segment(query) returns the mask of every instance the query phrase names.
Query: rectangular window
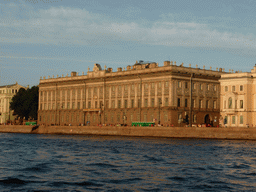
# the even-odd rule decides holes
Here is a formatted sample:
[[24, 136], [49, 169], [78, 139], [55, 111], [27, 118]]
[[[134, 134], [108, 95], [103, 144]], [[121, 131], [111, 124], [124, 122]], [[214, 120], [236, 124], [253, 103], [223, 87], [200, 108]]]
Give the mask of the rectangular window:
[[193, 114], [193, 123], [196, 123], [196, 119], [197, 119], [195, 114], [194, 116]]
[[121, 108], [121, 100], [118, 100], [118, 108]]
[[214, 100], [213, 103], [213, 108], [216, 109], [217, 107], [217, 101]]
[[193, 90], [194, 89], [196, 89], [196, 84], [194, 82], [192, 85]]
[[199, 84], [199, 89], [202, 90], [202, 84]]
[[142, 100], [138, 99], [138, 107], [142, 106], [141, 105], [141, 101]]
[[147, 122], [147, 115], [148, 114], [144, 113], [144, 122]]
[[115, 108], [115, 100], [112, 100], [112, 108]]
[[121, 85], [118, 86], [118, 90], [120, 93], [121, 89]]
[[224, 101], [224, 109], [226, 109], [226, 101]]
[[161, 106], [162, 104], [162, 99], [160, 98], [158, 98], [158, 106]]
[[164, 121], [167, 122], [168, 122], [168, 116], [167, 112], [165, 112], [164, 117]]
[[194, 109], [196, 106], [196, 104], [195, 99], [192, 99], [192, 105]]
[[228, 124], [228, 117], [226, 115], [224, 119], [224, 124]]
[[232, 86], [232, 91], [235, 91], [235, 86]]
[[70, 102], [67, 102], [67, 109], [70, 109]]
[[48, 110], [51, 110], [51, 104], [49, 102], [48, 106]]
[[207, 84], [207, 90], [210, 90], [210, 86], [211, 85]]
[[130, 118], [131, 122], [133, 122], [133, 115], [132, 113]]
[[206, 108], [209, 108], [209, 100], [206, 100]]
[[240, 107], [242, 110], [243, 106], [243, 100], [240, 100]]
[[168, 88], [169, 86], [169, 84], [167, 80], [165, 83], [165, 87]]
[[55, 103], [52, 104], [52, 109], [55, 109]]
[[94, 94], [97, 95], [97, 89], [98, 88], [94, 87]]
[[131, 89], [134, 90], [134, 84], [132, 84]]
[[243, 116], [240, 116], [240, 124], [243, 124]]
[[45, 102], [44, 106], [44, 110], [47, 110], [47, 104]]
[[240, 91], [243, 91], [243, 85], [240, 85]]
[[91, 107], [91, 101], [88, 101], [88, 109], [92, 108]]
[[106, 103], [105, 108], [109, 108], [109, 101], [106, 101]]
[[115, 86], [112, 86], [112, 92], [116, 91], [115, 90]]
[[117, 117], [117, 122], [120, 122], [120, 114], [118, 114]]
[[128, 85], [125, 85], [124, 87], [126, 92], [128, 89]]
[[215, 92], [217, 90], [217, 86], [215, 85], [213, 85], [213, 88]]
[[144, 103], [144, 107], [148, 107], [148, 99], [145, 99]]
[[177, 107], [180, 107], [181, 105], [180, 98], [178, 98], [177, 101]]
[[235, 124], [235, 116], [232, 116], [232, 124]]
[[155, 88], [155, 84], [153, 82], [151, 85], [152, 90], [153, 89]]
[[165, 98], [165, 106], [168, 106], [169, 102], [168, 104], [168, 98]]
[[181, 83], [182, 82], [178, 81], [178, 88], [181, 88]]
[[187, 107], [188, 103], [187, 101], [189, 100], [185, 99], [185, 107]]
[[128, 106], [128, 101], [126, 100], [124, 100], [124, 108], [127, 108]]
[[188, 82], [185, 82], [185, 87], [187, 90], [188, 86]]
[[151, 100], [151, 107], [154, 107], [154, 102], [155, 102], [153, 97]]
[[72, 102], [72, 109], [75, 109], [75, 102]]
[[159, 82], [158, 87], [159, 88], [163, 87], [160, 85], [162, 85], [161, 82]]
[[134, 99], [132, 99], [131, 102], [131, 108], [134, 108]]
[[199, 100], [199, 108], [202, 108], [203, 106], [203, 101], [201, 100]]
[[65, 103], [63, 101], [61, 108], [64, 109], [65, 107]]
[[78, 102], [77, 105], [77, 109], [80, 109], [80, 102]]
[[98, 104], [96, 100], [95, 103], [95, 108], [98, 108]]
[[228, 90], [228, 86], [225, 86], [225, 92], [229, 91]]

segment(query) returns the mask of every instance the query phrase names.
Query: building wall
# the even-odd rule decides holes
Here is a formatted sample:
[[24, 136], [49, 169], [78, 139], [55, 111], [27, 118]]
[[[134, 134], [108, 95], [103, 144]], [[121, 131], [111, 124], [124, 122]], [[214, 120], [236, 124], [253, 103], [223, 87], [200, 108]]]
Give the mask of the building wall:
[[[240, 127], [245, 127], [249, 126], [251, 127], [256, 125], [256, 119], [254, 118], [256, 114], [256, 83], [255, 79], [256, 75], [256, 67], [250, 72], [240, 73], [223, 74], [220, 81], [221, 89], [221, 123], [223, 126]], [[226, 117], [227, 121], [224, 126], [224, 122]]]
[[191, 74], [195, 74], [192, 78], [192, 98], [194, 103], [192, 116], [195, 124], [204, 124], [206, 115], [210, 121], [217, 123], [219, 117], [220, 93], [220, 89], [218, 80], [222, 72], [189, 67], [177, 66], [170, 62], [165, 62], [163, 67], [159, 67], [154, 63], [149, 63], [146, 69], [144, 64], [135, 64], [132, 68], [128, 66], [126, 71], [119, 68], [117, 72], [113, 72], [108, 69], [102, 70], [99, 64], [95, 64], [93, 71], [88, 71], [87, 75], [78, 76], [74, 73], [69, 77], [41, 79], [39, 86], [39, 109], [38, 118], [40, 124], [69, 124], [76, 125], [89, 123], [90, 125], [105, 124], [126, 124], [131, 125], [132, 122], [142, 121], [159, 123], [159, 113], [160, 115], [160, 123], [165, 125], [184, 126], [184, 123], [179, 121], [179, 117], [183, 119], [189, 114], [190, 108], [190, 88]]
[[0, 86], [0, 123], [6, 123], [8, 119], [13, 121], [15, 118], [14, 114], [13, 116], [13, 111], [10, 110], [10, 103], [12, 99], [12, 98], [19, 90], [19, 89], [23, 87], [21, 86], [16, 83], [17, 84], [10, 85]]

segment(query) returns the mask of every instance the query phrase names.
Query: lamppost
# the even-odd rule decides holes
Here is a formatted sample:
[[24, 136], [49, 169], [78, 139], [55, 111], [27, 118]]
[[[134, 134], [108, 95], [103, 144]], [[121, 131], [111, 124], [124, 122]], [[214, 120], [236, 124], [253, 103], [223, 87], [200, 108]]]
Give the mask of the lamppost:
[[100, 112], [99, 110], [100, 116], [100, 126], [101, 124], [101, 116], [103, 104], [101, 102], [100, 107]]
[[159, 120], [158, 123], [160, 126], [160, 107], [162, 103], [163, 102], [159, 101], [159, 112], [158, 116]]

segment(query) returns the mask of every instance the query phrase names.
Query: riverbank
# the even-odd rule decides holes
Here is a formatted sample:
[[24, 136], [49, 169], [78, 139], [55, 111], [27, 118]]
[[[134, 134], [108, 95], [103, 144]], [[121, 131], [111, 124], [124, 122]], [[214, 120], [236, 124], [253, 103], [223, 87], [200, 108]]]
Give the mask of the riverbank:
[[38, 134], [49, 134], [88, 135], [116, 136], [146, 137], [156, 137], [179, 138], [190, 138], [213, 139], [226, 139], [249, 140], [256, 140], [256, 128], [225, 128], [203, 127], [115, 127], [109, 126], [105, 127], [89, 126], [40, 126], [37, 128], [33, 128], [33, 126], [15, 125], [0, 125], [0, 133], [15, 133]]

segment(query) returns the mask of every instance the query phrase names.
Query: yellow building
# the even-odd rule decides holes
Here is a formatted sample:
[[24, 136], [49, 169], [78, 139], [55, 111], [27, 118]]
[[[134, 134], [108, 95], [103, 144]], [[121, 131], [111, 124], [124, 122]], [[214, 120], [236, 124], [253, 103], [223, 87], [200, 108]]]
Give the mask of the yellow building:
[[235, 127], [248, 127], [256, 126], [256, 64], [250, 72], [239, 72], [223, 74], [222, 73], [220, 81], [221, 91], [221, 101], [220, 110], [221, 108], [220, 115], [221, 115], [220, 119], [220, 123], [222, 126]]
[[163, 66], [159, 66], [158, 63], [138, 61], [133, 65], [126, 68], [120, 68], [114, 73], [111, 68], [105, 68], [103, 70], [99, 64], [95, 64], [92, 71], [89, 68], [87, 74], [78, 75], [76, 72], [72, 72], [71, 76], [51, 77], [40, 79], [39, 90], [39, 107], [38, 116], [39, 124], [54, 125], [72, 125], [87, 124], [91, 125], [104, 124], [124, 124], [131, 125], [132, 122], [152, 122], [159, 123], [166, 126], [185, 126], [190, 120], [194, 124], [213, 124], [216, 126], [219, 121], [220, 103], [220, 94], [219, 79], [223, 73], [221, 68], [216, 70], [201, 68], [185, 67], [183, 63], [177, 66], [176, 62], [165, 61]]
[[18, 92], [20, 88], [25, 88], [17, 83], [15, 84], [0, 86], [0, 123], [6, 123], [8, 119], [9, 120], [14, 120], [15, 118], [15, 116], [13, 116], [13, 111], [10, 110], [10, 103], [12, 99], [13, 96]]

